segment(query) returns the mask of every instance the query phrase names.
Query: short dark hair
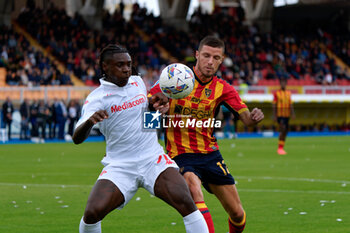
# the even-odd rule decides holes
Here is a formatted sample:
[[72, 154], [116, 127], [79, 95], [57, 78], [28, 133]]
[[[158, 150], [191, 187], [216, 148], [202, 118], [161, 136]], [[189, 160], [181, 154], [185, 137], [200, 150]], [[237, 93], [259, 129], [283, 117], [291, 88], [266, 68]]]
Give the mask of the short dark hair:
[[115, 44], [110, 44], [103, 48], [100, 54], [99, 65], [101, 72], [102, 75], [104, 75], [103, 65], [102, 65], [105, 60], [110, 57], [114, 54], [119, 53], [128, 53], [128, 50], [125, 48], [119, 45]]
[[225, 46], [224, 42], [220, 39], [214, 36], [210, 35], [205, 37], [200, 41], [198, 48], [198, 51], [200, 51], [204, 45], [205, 45], [216, 48], [222, 48], [224, 53], [225, 47]]

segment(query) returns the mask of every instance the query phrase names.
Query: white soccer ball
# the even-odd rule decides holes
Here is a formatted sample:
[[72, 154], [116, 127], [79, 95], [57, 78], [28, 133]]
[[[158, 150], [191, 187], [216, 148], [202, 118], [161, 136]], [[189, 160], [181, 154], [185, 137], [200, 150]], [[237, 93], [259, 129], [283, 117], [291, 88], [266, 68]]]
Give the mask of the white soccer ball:
[[161, 73], [159, 80], [159, 84], [160, 88], [164, 95], [165, 95], [169, 98], [176, 99], [180, 99], [188, 96], [192, 91], [194, 87], [195, 77], [191, 69], [187, 66], [183, 64], [177, 63], [173, 63], [164, 68]]

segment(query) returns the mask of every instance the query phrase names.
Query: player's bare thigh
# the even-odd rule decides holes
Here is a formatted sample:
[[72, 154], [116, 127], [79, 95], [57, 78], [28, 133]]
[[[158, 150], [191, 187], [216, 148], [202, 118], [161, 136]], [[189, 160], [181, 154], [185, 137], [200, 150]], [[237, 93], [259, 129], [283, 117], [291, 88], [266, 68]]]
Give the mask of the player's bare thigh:
[[219, 200], [223, 206], [226, 211], [232, 219], [236, 221], [240, 221], [243, 217], [244, 215], [244, 211], [239, 197], [238, 192], [235, 185], [221, 185], [209, 184], [209, 186], [211, 190]]
[[123, 195], [119, 189], [114, 183], [110, 181], [105, 179], [101, 179], [96, 182], [89, 196], [84, 214], [84, 222], [88, 224], [96, 223], [101, 220], [110, 212], [119, 206], [125, 201]]
[[154, 192], [156, 196], [163, 200], [167, 203], [172, 206], [183, 216], [185, 216], [191, 213], [197, 209], [194, 202], [191, 197], [189, 190], [184, 179], [177, 169], [173, 168], [168, 168], [160, 174], [157, 179], [154, 188]]

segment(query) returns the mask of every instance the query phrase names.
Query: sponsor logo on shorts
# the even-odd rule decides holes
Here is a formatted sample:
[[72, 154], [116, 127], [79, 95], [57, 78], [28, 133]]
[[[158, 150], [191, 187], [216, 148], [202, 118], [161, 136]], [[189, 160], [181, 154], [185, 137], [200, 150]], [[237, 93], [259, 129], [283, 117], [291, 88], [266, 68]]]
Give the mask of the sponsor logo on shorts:
[[102, 176], [108, 172], [105, 170], [103, 170], [100, 175], [101, 176]]

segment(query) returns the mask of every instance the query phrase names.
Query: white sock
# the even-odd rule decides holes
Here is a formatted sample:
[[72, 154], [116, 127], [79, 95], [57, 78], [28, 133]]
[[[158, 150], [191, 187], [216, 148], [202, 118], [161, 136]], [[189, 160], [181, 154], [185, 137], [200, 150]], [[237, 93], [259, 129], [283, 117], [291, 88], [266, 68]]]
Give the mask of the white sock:
[[184, 223], [186, 231], [186, 233], [209, 233], [209, 231], [205, 220], [203, 216], [199, 210], [197, 210], [184, 217], [183, 218]]
[[98, 222], [93, 224], [86, 224], [83, 219], [83, 216], [80, 222], [79, 229], [79, 233], [101, 233], [101, 221]]

